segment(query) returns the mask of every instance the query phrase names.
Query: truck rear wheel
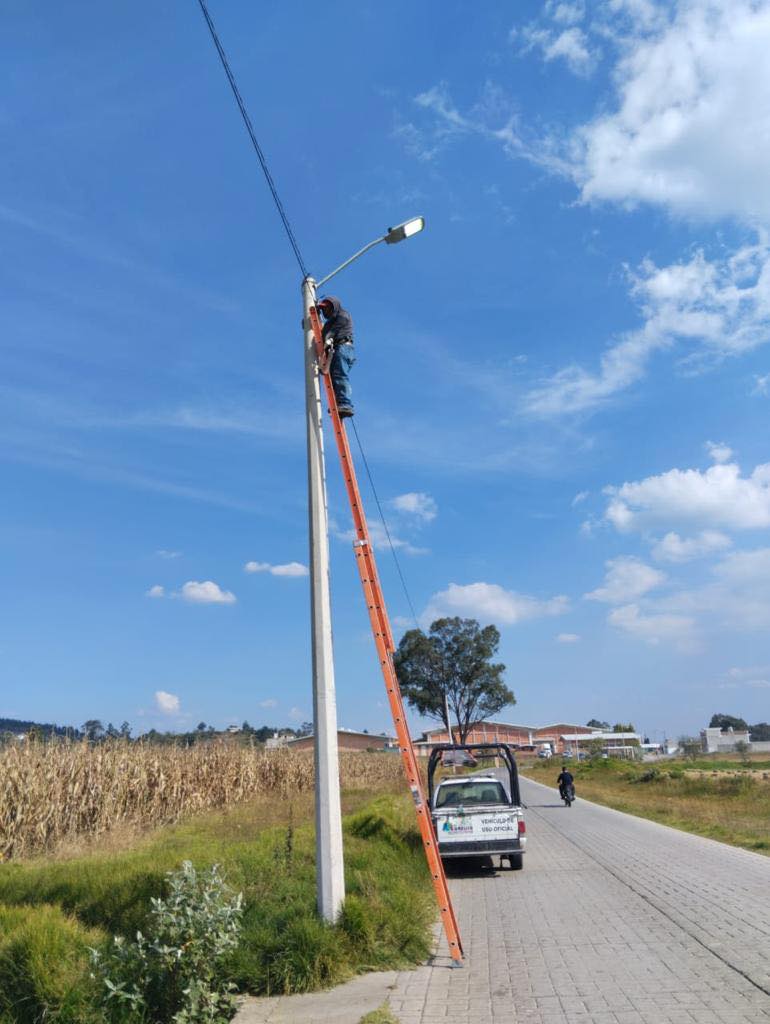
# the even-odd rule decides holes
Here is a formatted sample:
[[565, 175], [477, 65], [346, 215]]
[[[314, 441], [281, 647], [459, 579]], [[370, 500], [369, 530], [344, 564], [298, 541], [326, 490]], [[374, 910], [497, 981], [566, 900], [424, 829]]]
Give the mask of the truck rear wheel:
[[517, 871], [523, 869], [523, 854], [515, 854], [508, 857], [510, 870]]

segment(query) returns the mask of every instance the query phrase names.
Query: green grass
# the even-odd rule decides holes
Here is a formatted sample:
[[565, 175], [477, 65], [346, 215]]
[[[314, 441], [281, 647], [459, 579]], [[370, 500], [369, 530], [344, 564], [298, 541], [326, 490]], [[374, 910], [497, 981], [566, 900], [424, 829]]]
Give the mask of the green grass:
[[386, 1001], [382, 1006], [375, 1010], [370, 1012], [360, 1019], [359, 1024], [399, 1024], [398, 1020], [391, 1012]]
[[85, 1022], [93, 1019], [93, 991], [87, 969], [87, 948], [100, 942], [103, 936], [97, 931], [85, 927], [66, 915], [57, 907], [44, 904], [40, 906], [0, 906], [0, 1023], [5, 1024], [32, 1024], [43, 1019], [49, 1007], [53, 1014], [52, 1019], [75, 1022]]
[[[576, 764], [566, 762], [574, 775], [577, 795], [623, 811], [760, 853], [770, 853], [770, 779], [740, 771], [740, 762], [717, 760], [684, 761], [680, 760], [649, 763], [628, 762], [610, 758]], [[523, 774], [553, 786], [561, 764], [558, 760], [556, 765], [535, 763], [523, 768]], [[750, 766], [761, 773], [764, 762], [755, 762]]]
[[[89, 991], [86, 946], [104, 944], [113, 933], [130, 936], [146, 923], [150, 897], [163, 894], [165, 873], [189, 858], [199, 869], [221, 863], [231, 887], [244, 893], [243, 939], [228, 965], [228, 974], [241, 991], [262, 994], [298, 992], [329, 986], [365, 970], [393, 968], [422, 961], [429, 953], [434, 912], [428, 875], [410, 801], [400, 796], [381, 796], [344, 820], [347, 900], [340, 921], [332, 928], [319, 920], [315, 911], [314, 835], [310, 823], [261, 829], [259, 812], [240, 807], [236, 813], [209, 816], [161, 830], [133, 848], [58, 861], [0, 864], [0, 990], [6, 1003], [0, 1002], [0, 1024], [46, 1022], [77, 1024], [94, 1021]], [[55, 973], [44, 967], [52, 959], [58, 964]]]

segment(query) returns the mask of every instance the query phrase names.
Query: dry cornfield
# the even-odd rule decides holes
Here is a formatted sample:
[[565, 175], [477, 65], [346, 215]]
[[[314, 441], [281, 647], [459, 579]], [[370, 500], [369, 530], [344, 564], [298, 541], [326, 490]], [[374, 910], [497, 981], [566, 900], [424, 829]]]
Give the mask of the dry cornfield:
[[[312, 789], [315, 781], [312, 752], [267, 751], [218, 741], [186, 747], [155, 746], [139, 742], [109, 741], [101, 744], [52, 742], [12, 745], [0, 750], [0, 861], [47, 852], [66, 840], [103, 835], [117, 826], [152, 826], [173, 822], [184, 816], [212, 808], [218, 808], [261, 795], [273, 795], [280, 800]], [[392, 785], [403, 778], [400, 758], [390, 754], [340, 753], [340, 772], [342, 787], [375, 791]]]

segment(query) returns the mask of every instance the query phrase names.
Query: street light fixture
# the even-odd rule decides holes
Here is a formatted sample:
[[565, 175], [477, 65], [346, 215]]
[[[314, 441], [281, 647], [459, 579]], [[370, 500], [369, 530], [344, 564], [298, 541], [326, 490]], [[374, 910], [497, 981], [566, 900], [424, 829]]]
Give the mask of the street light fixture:
[[389, 228], [386, 234], [370, 242], [330, 273], [316, 283], [317, 289], [325, 284], [334, 276], [372, 248], [382, 242], [390, 245], [404, 240], [422, 231], [426, 222], [423, 217], [416, 217], [394, 227]]
[[317, 283], [310, 277], [303, 279], [302, 286], [305, 357], [307, 457], [308, 470], [311, 613], [311, 632], [315, 769], [316, 869], [318, 913], [332, 923], [338, 918], [345, 897], [335, 685], [332, 642], [329, 566], [328, 515], [323, 444], [323, 412], [314, 338], [310, 318], [310, 309], [316, 302], [317, 289], [381, 241], [391, 244], [407, 239], [424, 228], [424, 218], [417, 217], [389, 229], [387, 233], [371, 242]]
[[412, 236], [423, 230], [425, 222], [423, 217], [415, 217], [395, 227], [389, 228], [388, 232], [384, 239], [387, 244], [394, 244]]

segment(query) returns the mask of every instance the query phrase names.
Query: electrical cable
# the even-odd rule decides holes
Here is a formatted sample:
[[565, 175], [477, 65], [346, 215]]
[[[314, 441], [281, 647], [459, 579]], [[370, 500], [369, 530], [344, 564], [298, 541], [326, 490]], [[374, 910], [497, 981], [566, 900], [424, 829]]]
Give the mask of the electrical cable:
[[264, 154], [261, 148], [225, 53], [208, 10], [205, 0], [198, 0], [201, 9], [207, 24], [244, 122], [285, 230], [304, 279], [309, 275], [295, 236], [278, 193]]
[[[236, 82], [227, 57], [214, 25], [205, 0], [198, 0], [199, 4], [241, 114], [283, 225], [304, 279], [308, 278], [309, 274], [287, 215], [284, 208], [257, 137]], [[374, 483], [372, 476], [355, 423], [351, 420], [363, 462], [401, 584], [415, 624], [419, 628], [417, 617]]]
[[369, 482], [392, 555], [411, 614], [416, 626], [420, 628], [416, 614], [396, 552], [377, 492], [369, 466], [354, 419], [350, 418], [349, 422], [352, 426]]

